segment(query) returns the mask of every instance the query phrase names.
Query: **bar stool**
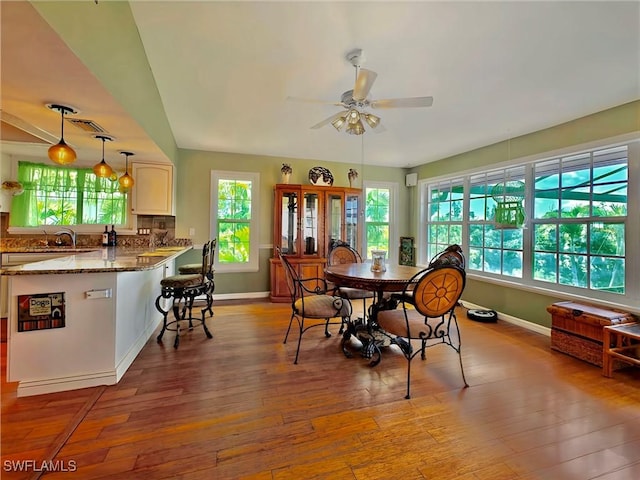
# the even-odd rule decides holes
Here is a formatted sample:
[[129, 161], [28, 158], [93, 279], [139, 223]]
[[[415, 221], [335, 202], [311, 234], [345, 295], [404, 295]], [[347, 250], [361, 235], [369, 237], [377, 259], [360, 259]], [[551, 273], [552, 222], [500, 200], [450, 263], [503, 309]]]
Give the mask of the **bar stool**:
[[[211, 265], [206, 274], [207, 278], [209, 282], [208, 287], [204, 293], [206, 295], [207, 303], [207, 308], [204, 310], [209, 312], [212, 317], [213, 315], [212, 305], [213, 301], [212, 296], [215, 288], [214, 281], [214, 273], [215, 271], [212, 266], [214, 258], [217, 243], [217, 239], [213, 238], [209, 243]], [[202, 270], [202, 264], [198, 263], [192, 263], [190, 264], [185, 264], [178, 267], [178, 274], [199, 274]]]
[[[166, 330], [176, 331], [176, 335], [173, 346], [177, 349], [180, 341], [180, 321], [188, 320], [189, 330], [193, 330], [193, 321], [200, 322], [208, 339], [213, 337], [205, 324], [205, 314], [208, 310], [213, 316], [212, 308], [213, 276], [213, 251], [211, 247], [212, 241], [208, 241], [203, 247], [202, 254], [202, 262], [198, 273], [180, 274], [167, 277], [161, 280], [161, 292], [155, 303], [157, 310], [163, 314], [163, 326], [157, 338], [157, 343], [162, 343], [162, 339]], [[202, 295], [207, 295], [207, 306], [201, 310], [201, 318], [194, 318], [192, 314], [193, 304], [196, 297]], [[165, 299], [172, 299], [170, 308], [164, 310], [163, 305]], [[175, 319], [168, 322], [168, 314], [172, 310]]]

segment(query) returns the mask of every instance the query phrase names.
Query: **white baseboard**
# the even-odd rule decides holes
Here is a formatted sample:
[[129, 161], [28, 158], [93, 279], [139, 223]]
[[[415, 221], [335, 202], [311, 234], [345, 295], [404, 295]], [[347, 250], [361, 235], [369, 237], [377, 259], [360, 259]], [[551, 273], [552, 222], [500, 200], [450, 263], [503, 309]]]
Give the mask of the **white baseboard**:
[[113, 385], [117, 383], [115, 370], [103, 372], [94, 372], [90, 374], [30, 381], [20, 381], [17, 388], [17, 397], [23, 397], [72, 390], [103, 385]]
[[[241, 293], [219, 294], [215, 294], [213, 297], [214, 302], [217, 301], [232, 300], [253, 299], [268, 298], [271, 293], [267, 291], [265, 292], [253, 292]], [[196, 296], [196, 300], [206, 300], [206, 296], [202, 295], [197, 297]]]
[[138, 338], [136, 340], [129, 350], [116, 366], [115, 372], [116, 374], [116, 382], [118, 382], [126, 372], [135, 359], [162, 321], [161, 317], [158, 316], [158, 318], [151, 322]]
[[[497, 312], [498, 316], [498, 319], [506, 322], [512, 324], [519, 326], [526, 329], [540, 334], [545, 335], [550, 337], [551, 329], [535, 323], [524, 320], [520, 318], [509, 315], [501, 312]], [[461, 301], [464, 307], [468, 309], [473, 309], [490, 310], [490, 308], [474, 304], [470, 302], [465, 301]]]

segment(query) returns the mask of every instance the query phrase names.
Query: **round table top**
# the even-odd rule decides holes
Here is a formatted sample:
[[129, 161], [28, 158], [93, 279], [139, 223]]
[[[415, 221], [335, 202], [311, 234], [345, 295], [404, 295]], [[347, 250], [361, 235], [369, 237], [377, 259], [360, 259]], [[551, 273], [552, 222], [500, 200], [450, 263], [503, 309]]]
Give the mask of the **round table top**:
[[327, 280], [341, 286], [363, 289], [373, 291], [399, 292], [403, 290], [409, 280], [416, 274], [423, 270], [423, 268], [410, 266], [398, 265], [386, 265], [386, 272], [371, 272], [371, 263], [351, 263], [349, 264], [330, 265], [325, 268], [325, 275]]

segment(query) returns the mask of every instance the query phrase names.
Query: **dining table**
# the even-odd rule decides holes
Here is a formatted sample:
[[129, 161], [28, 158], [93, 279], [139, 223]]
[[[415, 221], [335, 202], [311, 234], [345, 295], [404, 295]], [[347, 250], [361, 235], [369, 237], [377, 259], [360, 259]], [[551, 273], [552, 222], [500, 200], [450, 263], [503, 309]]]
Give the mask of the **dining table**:
[[384, 271], [372, 271], [371, 263], [349, 263], [345, 264], [328, 265], [325, 269], [325, 279], [339, 287], [347, 287], [367, 290], [375, 293], [374, 301], [363, 318], [351, 319], [343, 333], [341, 344], [343, 352], [347, 357], [351, 357], [352, 353], [347, 346], [352, 335], [363, 343], [360, 352], [363, 357], [370, 359], [370, 366], [375, 366], [380, 362], [381, 356], [380, 347], [391, 345], [391, 339], [381, 331], [377, 324], [376, 319], [377, 311], [395, 308], [398, 304], [387, 294], [403, 292], [408, 287], [408, 282], [421, 272], [424, 268], [413, 266], [387, 264]]

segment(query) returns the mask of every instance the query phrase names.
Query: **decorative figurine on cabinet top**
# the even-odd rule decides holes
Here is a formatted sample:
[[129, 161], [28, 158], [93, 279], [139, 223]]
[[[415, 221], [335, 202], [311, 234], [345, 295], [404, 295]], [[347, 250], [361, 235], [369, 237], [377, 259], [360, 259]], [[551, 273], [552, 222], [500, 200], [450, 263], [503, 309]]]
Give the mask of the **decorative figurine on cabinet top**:
[[309, 179], [312, 184], [318, 186], [332, 186], [334, 181], [332, 173], [326, 168], [317, 166], [310, 169], [309, 174]]
[[283, 163], [281, 169], [282, 179], [282, 183], [285, 184], [289, 184], [290, 178], [292, 172], [292, 168], [289, 164], [285, 163]]
[[348, 173], [349, 187], [353, 187], [353, 185], [355, 181], [358, 177], [358, 172], [354, 169], [349, 169]]

